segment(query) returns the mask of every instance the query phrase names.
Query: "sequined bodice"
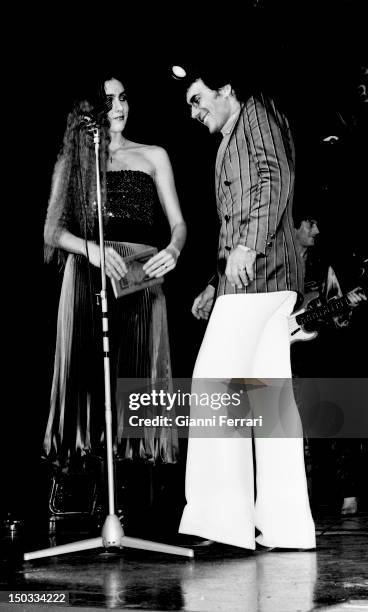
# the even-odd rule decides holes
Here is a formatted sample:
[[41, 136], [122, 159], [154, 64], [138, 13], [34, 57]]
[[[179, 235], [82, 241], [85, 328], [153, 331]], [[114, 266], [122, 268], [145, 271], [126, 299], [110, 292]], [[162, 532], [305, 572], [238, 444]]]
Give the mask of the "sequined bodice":
[[168, 228], [168, 224], [163, 222], [163, 214], [154, 182], [151, 176], [143, 171], [129, 170], [107, 172], [106, 176], [107, 186], [107, 200], [104, 208], [105, 228], [105, 238], [111, 240], [134, 242], [156, 245], [160, 244], [160, 227]]

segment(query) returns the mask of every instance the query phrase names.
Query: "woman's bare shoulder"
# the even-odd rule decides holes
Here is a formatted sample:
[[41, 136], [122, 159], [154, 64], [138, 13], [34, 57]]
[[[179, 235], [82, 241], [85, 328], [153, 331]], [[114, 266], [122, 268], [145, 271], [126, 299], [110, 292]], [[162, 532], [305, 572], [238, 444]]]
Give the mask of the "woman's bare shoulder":
[[147, 158], [155, 165], [165, 163], [166, 163], [170, 160], [166, 151], [162, 146], [154, 145], [144, 145], [145, 149], [144, 153]]
[[167, 154], [164, 148], [160, 146], [157, 145], [138, 143], [130, 141], [129, 140], [129, 144], [127, 148], [135, 148], [141, 150], [142, 153], [146, 153], [149, 155], [154, 155], [152, 156]]
[[132, 161], [139, 161], [139, 163], [148, 163], [154, 171], [170, 166], [169, 158], [166, 151], [163, 147], [155, 145], [129, 142], [129, 145], [125, 147], [125, 154], [129, 154]]

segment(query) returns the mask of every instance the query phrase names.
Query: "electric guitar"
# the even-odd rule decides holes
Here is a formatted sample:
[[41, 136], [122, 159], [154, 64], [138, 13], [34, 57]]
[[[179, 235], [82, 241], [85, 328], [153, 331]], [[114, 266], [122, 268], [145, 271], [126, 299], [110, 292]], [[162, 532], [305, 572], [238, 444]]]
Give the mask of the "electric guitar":
[[338, 298], [330, 300], [327, 304], [314, 308], [307, 307], [309, 304], [319, 296], [319, 292], [311, 292], [306, 296], [300, 309], [289, 316], [289, 334], [291, 344], [297, 341], [306, 341], [314, 339], [318, 334], [318, 330], [307, 331], [304, 326], [312, 324], [316, 322], [320, 323], [322, 321], [338, 315], [342, 312], [350, 310], [352, 307], [349, 296], [357, 290], [364, 292], [361, 286]]

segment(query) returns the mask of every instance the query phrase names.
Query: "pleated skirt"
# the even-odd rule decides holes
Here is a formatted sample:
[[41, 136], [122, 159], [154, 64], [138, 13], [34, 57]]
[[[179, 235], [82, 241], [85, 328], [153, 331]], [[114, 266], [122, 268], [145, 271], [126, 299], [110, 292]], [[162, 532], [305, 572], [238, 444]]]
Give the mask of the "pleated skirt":
[[[105, 432], [105, 396], [101, 310], [96, 298], [101, 286], [100, 270], [89, 264], [84, 256], [70, 254], [66, 262], [59, 304], [55, 356], [49, 415], [44, 441], [44, 455], [60, 466], [66, 466], [75, 458], [90, 453], [103, 456]], [[116, 299], [108, 277], [107, 286], [110, 349], [111, 389], [113, 421], [114, 452], [117, 457], [152, 462], [176, 463], [178, 455], [178, 439], [176, 430], [170, 427], [145, 427], [140, 437], [130, 437], [127, 433], [128, 408], [123, 394], [118, 392], [119, 382], [129, 379], [143, 379], [147, 392], [158, 387], [170, 392], [172, 383], [171, 376], [170, 354], [165, 297], [159, 284]], [[123, 257], [146, 249], [147, 245], [128, 243], [106, 242], [106, 246], [113, 246]]]

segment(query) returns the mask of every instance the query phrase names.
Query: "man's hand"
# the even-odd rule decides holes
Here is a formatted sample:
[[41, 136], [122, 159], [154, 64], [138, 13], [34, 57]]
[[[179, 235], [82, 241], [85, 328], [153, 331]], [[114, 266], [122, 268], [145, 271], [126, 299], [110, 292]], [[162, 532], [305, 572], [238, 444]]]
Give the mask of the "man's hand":
[[[356, 307], [363, 301], [367, 301], [367, 297], [362, 288], [358, 287], [348, 293], [347, 296], [349, 300], [349, 304], [352, 309]], [[333, 317], [334, 322], [336, 326], [340, 328], [347, 327], [350, 323], [352, 315], [352, 310], [349, 311], [349, 312]], [[338, 299], [338, 295], [336, 297], [332, 299]]]
[[203, 319], [207, 320], [213, 305], [215, 293], [215, 289], [212, 285], [208, 285], [204, 291], [194, 300], [191, 312], [198, 319]]
[[238, 246], [232, 250], [229, 256], [225, 272], [227, 278], [233, 287], [241, 288], [245, 287], [254, 280], [254, 265], [257, 253], [253, 249], [246, 250]]
[[362, 288], [358, 287], [348, 293], [348, 297], [350, 304], [351, 307], [355, 307], [360, 303], [363, 301], [367, 301], [367, 297]]

